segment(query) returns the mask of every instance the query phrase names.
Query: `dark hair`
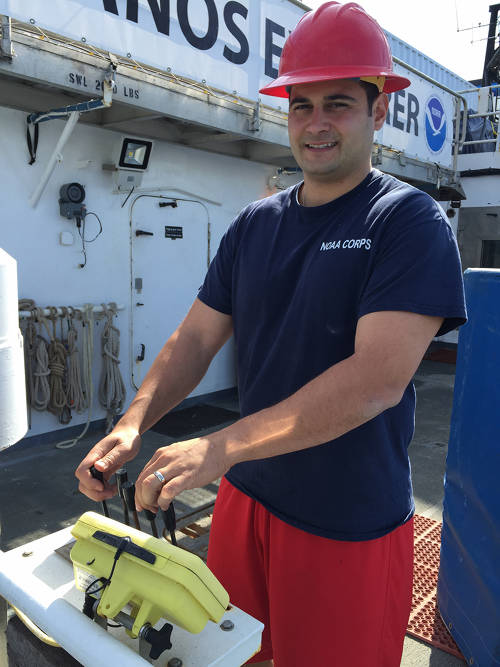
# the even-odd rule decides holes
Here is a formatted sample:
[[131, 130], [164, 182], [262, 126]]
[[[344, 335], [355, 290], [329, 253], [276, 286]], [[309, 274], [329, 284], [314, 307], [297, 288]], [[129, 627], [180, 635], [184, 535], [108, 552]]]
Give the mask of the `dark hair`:
[[376, 100], [380, 93], [376, 85], [365, 81], [359, 80], [359, 83], [365, 91], [367, 97], [368, 107], [368, 113], [371, 117], [372, 113], [372, 109], [374, 101]]

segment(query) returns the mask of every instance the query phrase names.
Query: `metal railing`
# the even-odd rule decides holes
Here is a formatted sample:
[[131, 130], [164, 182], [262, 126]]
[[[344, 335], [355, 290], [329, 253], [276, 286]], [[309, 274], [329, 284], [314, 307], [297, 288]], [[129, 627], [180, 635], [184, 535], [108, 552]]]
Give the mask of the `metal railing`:
[[454, 128], [453, 151], [453, 171], [457, 173], [457, 164], [459, 152], [465, 141], [466, 131], [466, 126], [465, 122], [460, 132], [460, 123], [461, 105], [463, 105], [463, 115], [465, 119], [468, 115], [468, 105], [467, 100], [462, 93], [453, 90], [405, 62], [393, 56], [393, 61], [413, 73], [451, 95], [455, 98], [455, 115]]
[[465, 128], [468, 120], [478, 118], [491, 119], [491, 129], [494, 137], [469, 140], [463, 142], [462, 147], [467, 146], [486, 144], [495, 144], [494, 150], [488, 149], [479, 150], [476, 152], [493, 152], [500, 151], [500, 84], [494, 84], [488, 87], [468, 89], [464, 91], [460, 91], [460, 95], [465, 95], [469, 96], [473, 94], [477, 95], [477, 108], [479, 109], [486, 104], [488, 108], [492, 105], [493, 110], [464, 115], [463, 127]]

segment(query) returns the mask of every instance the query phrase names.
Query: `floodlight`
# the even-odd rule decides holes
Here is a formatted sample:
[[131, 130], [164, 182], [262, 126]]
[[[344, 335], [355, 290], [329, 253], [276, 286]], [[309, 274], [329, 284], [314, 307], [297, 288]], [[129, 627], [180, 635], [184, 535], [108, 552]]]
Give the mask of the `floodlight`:
[[145, 171], [148, 166], [152, 145], [152, 141], [143, 140], [132, 138], [124, 138], [118, 163], [118, 168]]

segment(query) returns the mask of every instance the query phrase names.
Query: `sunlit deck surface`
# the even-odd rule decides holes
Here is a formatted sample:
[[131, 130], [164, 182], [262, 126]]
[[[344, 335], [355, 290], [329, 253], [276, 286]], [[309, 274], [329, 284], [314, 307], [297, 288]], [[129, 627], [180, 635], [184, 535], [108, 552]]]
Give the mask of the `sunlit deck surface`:
[[[62, 439], [60, 433], [54, 433], [54, 440], [34, 446], [12, 448], [0, 454], [0, 509], [2, 517], [2, 550], [8, 550], [73, 524], [82, 513], [88, 510], [100, 511], [100, 507], [79, 493], [74, 475], [74, 468], [102, 434], [94, 430], [74, 447], [67, 450], [54, 449], [54, 444]], [[443, 482], [453, 396], [455, 364], [427, 360], [422, 362], [414, 378], [417, 394], [416, 430], [410, 451], [417, 514], [441, 521], [443, 493]], [[214, 483], [201, 489], [184, 492], [175, 501], [178, 523], [177, 537], [179, 544], [205, 558], [207, 549], [212, 510], [218, 484]], [[402, 667], [450, 667], [464, 664], [461, 660], [438, 649], [406, 636]], [[128, 465], [129, 479], [134, 480], [144, 464], [157, 448], [175, 440], [180, 440], [214, 430], [212, 426], [174, 438], [151, 431], [144, 435], [142, 452], [136, 460]], [[76, 664], [73, 659], [61, 655], [59, 650], [44, 646], [42, 651], [47, 654], [46, 663], [60, 666]], [[235, 392], [221, 399], [208, 401], [213, 405], [238, 412], [238, 398]], [[112, 517], [122, 521], [122, 506], [115, 497], [109, 504]], [[9, 631], [10, 640], [23, 641], [24, 627], [16, 622], [15, 632]], [[149, 532], [149, 522], [141, 520], [144, 531]], [[57, 656], [52, 663], [50, 653], [58, 650]]]

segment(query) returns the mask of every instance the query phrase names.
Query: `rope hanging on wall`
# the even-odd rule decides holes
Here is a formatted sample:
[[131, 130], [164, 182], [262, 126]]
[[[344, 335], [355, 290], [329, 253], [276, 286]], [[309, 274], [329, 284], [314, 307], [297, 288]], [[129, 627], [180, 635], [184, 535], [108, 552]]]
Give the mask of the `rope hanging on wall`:
[[40, 309], [35, 307], [32, 313], [38, 325], [38, 330], [33, 322], [33, 328], [29, 328], [29, 334], [31, 339], [29, 343], [29, 354], [32, 355], [32, 362], [30, 365], [32, 369], [32, 375], [29, 382], [30, 390], [30, 404], [36, 411], [43, 411], [47, 409], [50, 399], [50, 387], [48, 378], [50, 374], [48, 354], [48, 344], [41, 334], [40, 317]]
[[68, 408], [65, 387], [66, 361], [67, 354], [66, 349], [61, 341], [56, 335], [56, 322], [58, 318], [57, 308], [53, 306], [48, 306], [51, 313], [48, 318], [52, 322], [53, 330], [51, 335], [47, 325], [46, 327], [51, 339], [48, 348], [48, 355], [49, 359], [48, 364], [50, 372], [49, 380], [50, 392], [50, 400], [47, 409], [59, 418], [60, 423], [67, 424], [71, 421], [71, 412]]
[[36, 303], [32, 300], [24, 299], [19, 301], [19, 310], [25, 310], [30, 311], [31, 315], [26, 321], [26, 325], [22, 331], [24, 343], [25, 379], [27, 406], [28, 428], [31, 428], [31, 406], [34, 389], [34, 372], [35, 356], [36, 326], [34, 318], [35, 317]]
[[113, 427], [113, 418], [121, 412], [125, 398], [125, 388], [119, 367], [120, 332], [112, 323], [114, 314], [116, 316], [116, 304], [111, 303], [108, 308], [105, 304], [101, 304], [106, 317], [106, 323], [103, 330], [101, 339], [103, 362], [99, 390], [99, 399], [100, 403], [107, 411], [106, 433], [109, 433]]
[[[80, 384], [77, 390], [75, 387], [75, 394], [82, 397], [81, 404], [83, 409], [88, 408], [87, 420], [83, 430], [78, 437], [59, 442], [54, 446], [59, 449], [68, 449], [72, 447], [85, 436], [90, 425], [93, 405], [93, 376], [92, 372], [93, 350], [93, 333], [94, 329], [93, 304], [86, 304], [83, 309], [83, 312], [78, 309], [74, 309], [77, 317], [81, 321], [82, 327], [82, 336], [83, 376], [80, 375]], [[73, 353], [77, 359], [79, 354], [76, 349], [76, 337], [75, 340], [75, 350]], [[68, 333], [68, 342], [71, 336]]]
[[74, 325], [75, 309], [69, 306], [67, 319], [68, 325], [67, 348], [68, 357], [67, 380], [67, 388], [66, 393], [67, 403], [70, 409], [74, 410], [79, 414], [83, 412], [88, 406], [86, 398], [86, 394], [81, 372], [79, 351], [77, 345], [78, 337], [78, 333]]
[[[25, 352], [26, 389], [28, 406], [39, 411], [47, 410], [57, 415], [62, 424], [70, 422], [72, 409], [79, 413], [88, 409], [87, 420], [83, 430], [78, 437], [57, 443], [56, 447], [62, 449], [70, 448], [85, 435], [90, 425], [94, 394], [93, 374], [92, 370], [94, 350], [94, 304], [86, 304], [83, 309], [48, 306], [48, 317], [41, 308], [37, 308], [34, 300], [22, 299], [19, 303], [19, 309], [22, 313], [21, 327], [23, 331]], [[122, 411], [126, 393], [124, 384], [119, 368], [119, 329], [112, 324], [113, 317], [117, 315], [117, 306], [113, 303], [108, 306], [102, 304], [102, 316], [98, 307], [98, 317], [106, 316], [106, 322], [102, 336], [103, 369], [100, 381], [99, 396], [100, 401], [107, 412], [106, 433], [112, 429], [114, 417]], [[75, 324], [81, 323], [81, 359], [77, 344], [79, 333]], [[56, 323], [59, 319], [61, 329], [59, 339], [57, 335]], [[66, 337], [62, 328], [66, 321], [67, 331]], [[50, 344], [42, 334], [44, 328]]]

